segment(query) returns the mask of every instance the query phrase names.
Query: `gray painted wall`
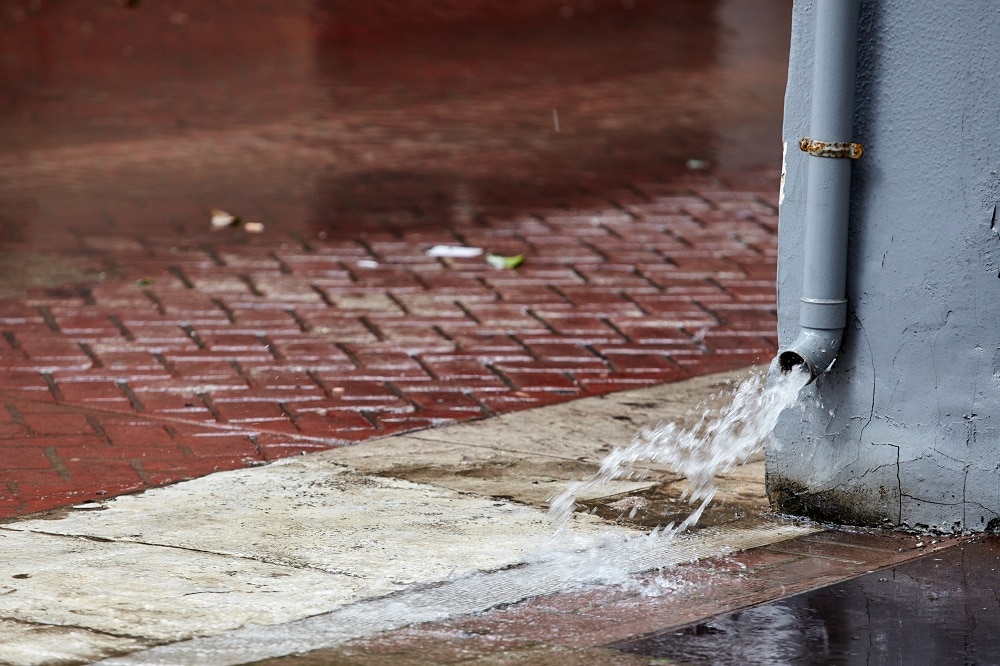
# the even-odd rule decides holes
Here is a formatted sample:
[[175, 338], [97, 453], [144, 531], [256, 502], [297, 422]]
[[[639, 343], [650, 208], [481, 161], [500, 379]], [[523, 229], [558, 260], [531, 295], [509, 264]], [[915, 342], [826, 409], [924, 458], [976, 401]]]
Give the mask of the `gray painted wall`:
[[[785, 412], [766, 455], [770, 498], [784, 511], [844, 522], [954, 531], [977, 531], [1000, 524], [1000, 311], [1000, 4], [996, 0], [863, 0], [862, 7], [854, 140], [864, 143], [865, 155], [853, 165], [848, 290], [850, 313], [843, 347], [833, 369], [804, 391], [821, 402]], [[787, 152], [779, 235], [779, 342], [785, 346], [797, 336], [801, 277], [806, 164], [811, 158], [797, 149], [798, 138], [808, 136], [814, 7], [818, 0], [795, 0], [784, 129]]]

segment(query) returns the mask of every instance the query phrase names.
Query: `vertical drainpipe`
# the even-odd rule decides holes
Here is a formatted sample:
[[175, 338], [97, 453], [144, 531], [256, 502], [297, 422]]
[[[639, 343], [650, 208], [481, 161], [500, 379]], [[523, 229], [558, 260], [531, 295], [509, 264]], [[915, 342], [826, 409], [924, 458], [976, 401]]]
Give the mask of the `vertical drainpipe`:
[[804, 365], [814, 379], [830, 367], [838, 353], [846, 324], [846, 277], [851, 161], [861, 156], [862, 148], [852, 140], [860, 0], [815, 0], [816, 18], [810, 128], [810, 136], [800, 140], [799, 148], [810, 154], [807, 178], [803, 281], [800, 311], [800, 332], [796, 340], [778, 355], [778, 365], [783, 372]]

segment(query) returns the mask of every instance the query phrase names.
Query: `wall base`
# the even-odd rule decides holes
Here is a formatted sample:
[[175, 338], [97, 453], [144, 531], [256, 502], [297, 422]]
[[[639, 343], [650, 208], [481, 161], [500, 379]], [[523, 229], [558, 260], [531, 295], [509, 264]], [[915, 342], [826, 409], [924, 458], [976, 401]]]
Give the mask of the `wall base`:
[[779, 513], [806, 517], [817, 521], [868, 527], [893, 528], [899, 527], [895, 518], [898, 512], [889, 510], [887, 499], [862, 487], [851, 491], [829, 490], [812, 493], [805, 485], [780, 476], [768, 475], [767, 482], [767, 496], [773, 510]]

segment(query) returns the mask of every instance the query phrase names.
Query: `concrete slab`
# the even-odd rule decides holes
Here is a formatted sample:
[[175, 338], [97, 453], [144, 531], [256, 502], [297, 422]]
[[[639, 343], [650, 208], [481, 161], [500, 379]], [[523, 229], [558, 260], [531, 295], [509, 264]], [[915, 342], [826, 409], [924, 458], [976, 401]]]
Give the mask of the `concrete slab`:
[[[268, 466], [226, 472], [101, 503], [94, 503], [0, 526], [0, 542], [13, 578], [0, 596], [0, 644], [22, 649], [17, 663], [51, 663], [54, 653], [80, 660], [106, 658], [165, 643], [219, 639], [218, 645], [249, 640], [266, 626], [276, 627], [267, 644], [295, 651], [307, 635], [289, 624], [320, 616], [327, 618], [309, 649], [414, 622], [481, 610], [574, 585], [594, 575], [613, 577], [797, 536], [809, 528], [770, 525], [709, 530], [672, 542], [618, 546], [639, 528], [578, 513], [572, 531], [556, 539], [547, 512], [546, 497], [562, 490], [566, 482], [591, 475], [606, 451], [628, 443], [638, 426], [687, 416], [694, 404], [720, 402], [742, 374], [729, 374], [549, 407], [283, 461]], [[660, 468], [647, 481], [612, 483], [599, 490], [611, 495], [676, 487], [676, 477]], [[762, 498], [763, 480], [757, 461], [735, 474], [727, 492]], [[169, 650], [164, 660], [127, 659], [121, 663], [186, 663]], [[534, 562], [535, 577], [500, 573]], [[552, 564], [563, 553], [578, 559]], [[267, 647], [265, 656], [287, 654]], [[357, 613], [380, 621], [360, 622]]]
[[0, 652], [3, 656], [4, 663], [25, 666], [52, 664], [69, 664], [89, 661], [101, 655], [135, 651], [141, 649], [146, 642], [124, 636], [112, 636], [74, 626], [60, 626], [6, 620], [0, 620]]
[[640, 539], [604, 543], [583, 551], [550, 553], [533, 559], [524, 566], [443, 581], [440, 585], [412, 588], [398, 595], [374, 599], [289, 624], [266, 627], [248, 627], [214, 636], [166, 645], [135, 654], [100, 662], [102, 666], [169, 666], [192, 663], [211, 663], [217, 666], [235, 665], [337, 645], [359, 637], [368, 637], [400, 627], [478, 613], [533, 597], [572, 589], [586, 583], [620, 584], [636, 573], [727, 554], [809, 534], [819, 529], [814, 527], [783, 524], [765, 524], [746, 528], [710, 529], [672, 539]]
[[[640, 428], [667, 422], [692, 424], [708, 409], [716, 409], [726, 404], [732, 392], [753, 370], [717, 374], [676, 383], [578, 400], [553, 407], [511, 413], [488, 419], [371, 442], [363, 446], [335, 449], [317, 455], [322, 458], [347, 465], [360, 471], [426, 482], [464, 492], [511, 499], [530, 505], [547, 508], [549, 499], [563, 491], [567, 481], [586, 479], [597, 471], [602, 460], [612, 449], [627, 445]], [[763, 455], [721, 476], [719, 500], [749, 502], [763, 510]], [[650, 475], [648, 481], [614, 481], [579, 496], [585, 500], [620, 495], [682, 480], [666, 465], [646, 462], [636, 467]]]
[[9, 540], [19, 531], [167, 547], [348, 576], [356, 582], [339, 602], [352, 601], [354, 589], [368, 589], [379, 595], [404, 585], [513, 564], [552, 536], [552, 528], [545, 514], [529, 507], [396, 479], [360, 475], [321, 458], [303, 457], [265, 467], [227, 472], [110, 501], [104, 511], [68, 512], [60, 517], [22, 521], [4, 527]]
[[[391, 591], [397, 587], [386, 581], [369, 581], [343, 573], [320, 572], [304, 568], [282, 566], [179, 547], [173, 548], [111, 540], [5, 530], [0, 536], [6, 567], [12, 572], [0, 597], [0, 612], [5, 620], [31, 625], [63, 627], [103, 638], [98, 647], [112, 637], [127, 644], [172, 641], [196, 635], [209, 635], [251, 623], [269, 624], [320, 612], [366, 594]], [[4, 643], [9, 642], [6, 627], [0, 626]]]
[[[79, 632], [75, 657], [90, 660], [155, 644], [208, 636], [247, 625], [278, 625], [407, 588], [516, 564], [553, 538], [547, 515], [537, 509], [401, 480], [360, 475], [326, 461], [308, 458], [260, 468], [227, 472], [109, 502], [103, 510], [66, 511], [44, 518], [5, 525], [0, 532], [0, 547], [14, 579], [0, 598], [0, 617], [23, 624], [0, 627], [0, 644], [46, 644], [49, 637], [25, 630], [49, 625], [72, 626]], [[585, 532], [628, 532], [592, 522], [579, 528]], [[36, 661], [22, 657], [17, 663], [51, 663], [46, 657]], [[50, 638], [62, 645], [62, 635]]]

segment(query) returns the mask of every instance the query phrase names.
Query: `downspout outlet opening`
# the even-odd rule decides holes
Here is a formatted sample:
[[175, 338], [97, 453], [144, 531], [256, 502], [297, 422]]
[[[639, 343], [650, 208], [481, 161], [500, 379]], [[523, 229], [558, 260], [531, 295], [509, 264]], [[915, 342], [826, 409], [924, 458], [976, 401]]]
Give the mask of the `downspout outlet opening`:
[[808, 372], [811, 382], [831, 368], [838, 355], [842, 339], [843, 329], [818, 329], [802, 328], [798, 338], [790, 345], [780, 352], [777, 358], [777, 365], [779, 370], [786, 374], [796, 370]]
[[785, 351], [778, 356], [778, 365], [781, 372], [786, 374], [791, 372], [796, 369], [804, 369], [809, 371], [811, 376], [815, 379], [815, 375], [811, 370], [803, 357], [799, 354], [793, 351]]

